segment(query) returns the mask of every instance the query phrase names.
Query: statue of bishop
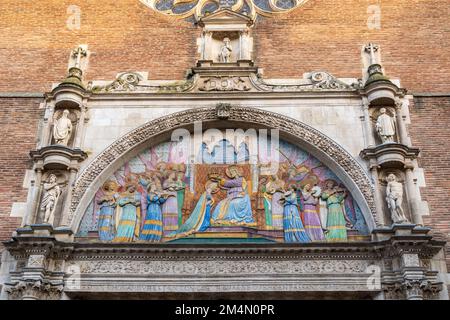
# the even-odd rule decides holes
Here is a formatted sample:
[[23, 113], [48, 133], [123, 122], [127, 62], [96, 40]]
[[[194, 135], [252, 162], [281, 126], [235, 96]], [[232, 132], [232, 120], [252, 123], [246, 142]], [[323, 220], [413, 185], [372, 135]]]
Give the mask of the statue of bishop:
[[71, 121], [68, 117], [69, 113], [68, 109], [64, 110], [62, 116], [57, 120], [55, 120], [53, 131], [53, 136], [56, 144], [59, 144], [67, 146], [68, 143], [72, 133], [73, 126]]
[[380, 114], [377, 119], [376, 126], [376, 130], [383, 144], [386, 143], [390, 143], [394, 142], [395, 130], [395, 125], [394, 118], [387, 114], [386, 115], [386, 111], [385, 107], [380, 109]]

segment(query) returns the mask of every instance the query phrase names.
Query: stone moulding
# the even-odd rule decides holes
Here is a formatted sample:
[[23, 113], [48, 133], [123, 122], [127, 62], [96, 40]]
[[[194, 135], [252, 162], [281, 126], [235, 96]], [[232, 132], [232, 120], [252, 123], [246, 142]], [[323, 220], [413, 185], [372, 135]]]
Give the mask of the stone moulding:
[[[423, 263], [443, 249], [445, 242], [433, 239], [427, 228], [420, 228], [410, 225], [377, 230], [383, 237], [372, 242], [338, 243], [314, 243], [301, 245], [285, 244], [249, 244], [242, 246], [167, 244], [79, 242], [62, 242], [52, 235], [40, 236], [18, 235], [3, 244], [17, 261], [16, 269], [11, 274], [11, 281], [5, 285], [11, 299], [60, 299], [63, 293], [70, 295], [107, 292], [124, 293], [191, 292], [233, 292], [271, 291], [289, 292], [314, 291], [328, 292], [360, 291], [375, 295], [383, 294], [385, 299], [435, 299], [439, 297], [442, 286], [436, 269]], [[378, 284], [373, 282], [374, 272], [379, 272]]]
[[214, 63], [210, 61], [200, 61], [202, 66], [191, 69], [192, 74], [187, 80], [171, 81], [155, 81], [144, 79], [143, 73], [135, 72], [124, 72], [117, 75], [116, 79], [108, 84], [99, 83], [94, 86], [92, 82], [87, 89], [94, 94], [110, 94], [115, 93], [119, 94], [130, 93], [137, 93], [141, 92], [157, 94], [172, 93], [193, 93], [204, 94], [210, 91], [222, 91], [229, 92], [236, 91], [240, 92], [244, 91], [253, 92], [289, 92], [293, 93], [297, 92], [338, 91], [350, 92], [360, 90], [360, 83], [356, 82], [348, 84], [343, 81], [324, 71], [315, 71], [305, 74], [302, 79], [294, 79], [282, 81], [265, 80], [258, 75], [258, 68], [251, 66], [250, 62], [242, 60], [236, 63], [225, 64], [221, 63]]
[[33, 161], [36, 165], [45, 168], [60, 168], [64, 169], [69, 168], [78, 164], [87, 159], [87, 154], [83, 151], [79, 149], [74, 149], [61, 145], [50, 145], [30, 152], [30, 156]]
[[124, 72], [119, 74], [114, 81], [106, 85], [89, 86], [88, 88], [91, 92], [96, 94], [115, 93], [140, 92], [163, 93], [171, 93], [190, 91], [195, 83], [194, 79], [178, 81], [174, 81], [156, 84], [146, 84], [142, 75], [136, 72]]
[[[376, 222], [376, 214], [373, 187], [367, 174], [360, 164], [340, 145], [319, 131], [305, 124], [282, 115], [254, 108], [247, 107], [231, 106], [227, 120], [232, 124], [241, 123], [244, 127], [253, 124], [268, 128], [280, 129], [280, 132], [307, 145], [313, 151], [320, 154], [330, 162], [335, 164], [337, 170], [345, 176], [348, 182], [354, 184], [352, 193], [363, 211], [368, 225], [371, 230], [375, 228]], [[86, 208], [100, 184], [106, 179], [104, 171], [113, 164], [124, 158], [127, 153], [149, 141], [176, 128], [191, 126], [195, 121], [211, 122], [218, 121], [216, 107], [206, 107], [187, 110], [156, 119], [141, 126], [121, 137], [108, 147], [89, 164], [79, 176], [73, 187], [71, 203], [67, 218], [68, 224], [75, 231], [80, 222]]]
[[359, 83], [356, 83], [349, 85], [338, 79], [326, 72], [322, 71], [315, 71], [305, 75], [305, 79], [301, 79], [298, 83], [292, 84], [273, 84], [259, 77], [255, 74], [251, 74], [249, 78], [250, 81], [254, 87], [261, 91], [283, 92], [310, 91], [336, 90], [341, 91], [354, 91], [359, 89]]
[[402, 144], [396, 143], [386, 143], [373, 147], [367, 148], [361, 151], [360, 156], [364, 159], [369, 161], [371, 165], [375, 165], [385, 167], [390, 167], [388, 166], [397, 167], [403, 167], [406, 165], [411, 165], [411, 161], [417, 158], [420, 152], [418, 148], [412, 148]]

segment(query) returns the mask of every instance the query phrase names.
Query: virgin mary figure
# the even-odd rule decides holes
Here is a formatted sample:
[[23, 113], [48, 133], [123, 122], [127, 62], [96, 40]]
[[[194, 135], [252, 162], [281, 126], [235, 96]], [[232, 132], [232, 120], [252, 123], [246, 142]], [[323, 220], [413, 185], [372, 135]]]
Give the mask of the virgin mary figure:
[[211, 209], [214, 202], [212, 195], [213, 194], [219, 191], [218, 184], [217, 182], [209, 181], [206, 184], [205, 189], [206, 189], [199, 199], [192, 213], [182, 226], [175, 232], [168, 235], [169, 238], [173, 237], [178, 238], [190, 235], [195, 232], [202, 232], [206, 230], [210, 225], [211, 215]]
[[254, 224], [254, 219], [252, 213], [250, 198], [247, 191], [247, 182], [237, 166], [231, 166], [226, 169], [226, 174], [228, 179], [213, 175], [211, 175], [211, 179], [219, 182], [219, 186], [227, 192], [227, 195], [225, 199], [221, 200], [215, 208], [212, 216], [213, 224], [220, 225], [247, 225]]

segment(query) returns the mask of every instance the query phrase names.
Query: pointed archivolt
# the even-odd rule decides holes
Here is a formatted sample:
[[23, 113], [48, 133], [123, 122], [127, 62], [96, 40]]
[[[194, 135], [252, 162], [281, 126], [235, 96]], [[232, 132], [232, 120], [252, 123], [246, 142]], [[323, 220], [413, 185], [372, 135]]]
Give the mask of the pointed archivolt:
[[156, 11], [168, 16], [173, 17], [178, 19], [193, 18], [197, 21], [203, 16], [216, 11], [225, 4], [234, 11], [244, 13], [254, 20], [258, 15], [263, 16], [270, 16], [289, 12], [305, 4], [309, 0], [224, 0], [141, 0], [139, 1]]
[[76, 230], [87, 207], [92, 200], [95, 193], [109, 177], [113, 173], [144, 148], [158, 143], [168, 138], [173, 131], [178, 128], [186, 128], [191, 129], [194, 123], [200, 121], [206, 126], [213, 127], [227, 125], [237, 128], [246, 128], [250, 127], [259, 128], [274, 128], [280, 130], [280, 136], [307, 150], [320, 160], [336, 174], [346, 186], [361, 209], [370, 230], [374, 229], [376, 222], [376, 215], [372, 184], [365, 171], [357, 161], [340, 145], [319, 131], [303, 123], [279, 114], [249, 107], [230, 106], [226, 120], [219, 118], [216, 108], [196, 108], [172, 114], [149, 122], [137, 128], [120, 138], [108, 147], [92, 161], [80, 175], [74, 186], [70, 209], [68, 213], [68, 224], [72, 229]]

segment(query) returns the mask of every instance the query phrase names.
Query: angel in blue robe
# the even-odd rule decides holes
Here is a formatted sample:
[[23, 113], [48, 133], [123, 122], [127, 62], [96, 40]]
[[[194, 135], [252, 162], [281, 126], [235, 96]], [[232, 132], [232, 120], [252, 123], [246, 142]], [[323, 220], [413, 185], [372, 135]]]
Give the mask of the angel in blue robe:
[[284, 207], [283, 218], [284, 238], [285, 242], [292, 243], [307, 243], [311, 241], [305, 229], [299, 213], [297, 201], [296, 186], [291, 186], [289, 191], [284, 194], [283, 203]]
[[147, 203], [147, 210], [142, 229], [140, 235], [139, 240], [154, 242], [160, 242], [162, 238], [163, 234], [163, 221], [161, 205], [166, 201], [166, 198], [160, 194], [157, 190], [156, 184], [152, 183], [148, 185]]

